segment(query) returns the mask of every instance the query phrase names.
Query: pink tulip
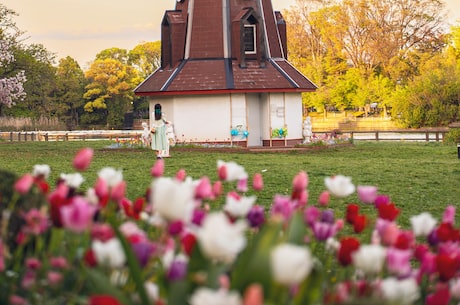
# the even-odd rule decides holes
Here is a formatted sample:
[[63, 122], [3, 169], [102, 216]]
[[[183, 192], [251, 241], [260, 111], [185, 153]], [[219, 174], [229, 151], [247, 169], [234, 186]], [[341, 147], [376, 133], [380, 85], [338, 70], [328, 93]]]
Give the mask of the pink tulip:
[[154, 165], [151, 169], [151, 173], [152, 177], [160, 177], [164, 174], [165, 164], [164, 159], [157, 159]]
[[34, 181], [34, 177], [30, 174], [26, 174], [24, 175], [18, 179], [14, 185], [14, 187], [15, 191], [21, 194], [25, 194], [29, 191], [32, 186]]
[[308, 176], [306, 172], [302, 171], [301, 170], [293, 179], [292, 184], [294, 192], [299, 192], [307, 188], [308, 184]]
[[17, 295], [11, 295], [9, 298], [9, 303], [12, 305], [25, 305], [29, 304], [27, 300]]
[[100, 206], [104, 207], [107, 204], [109, 196], [109, 188], [107, 183], [104, 179], [100, 178], [99, 177], [96, 181], [95, 186], [94, 185], [95, 192], [100, 201]]
[[216, 181], [213, 185], [212, 189], [213, 193], [216, 198], [222, 195], [223, 190], [223, 186], [221, 181]]
[[327, 206], [329, 204], [330, 200], [330, 193], [327, 191], [323, 191], [320, 195], [318, 200], [319, 204], [323, 206]]
[[447, 223], [454, 224], [455, 218], [456, 209], [454, 206], [450, 205], [445, 209], [445, 210], [443, 214], [442, 222], [445, 223]]
[[247, 182], [248, 182], [247, 178], [243, 179], [239, 179], [237, 185], [237, 190], [241, 192], [247, 192], [248, 190]]
[[47, 279], [50, 286], [56, 286], [62, 282], [63, 278], [63, 274], [59, 272], [53, 271], [49, 271], [47, 274]]
[[244, 294], [243, 305], [263, 305], [264, 303], [263, 287], [259, 284], [251, 284], [246, 290]]
[[76, 170], [80, 171], [84, 171], [89, 167], [93, 157], [94, 153], [93, 149], [89, 148], [82, 148], [76, 155], [73, 160], [73, 166]]
[[394, 248], [387, 248], [387, 267], [388, 271], [395, 275], [404, 276], [408, 275], [411, 271], [410, 260], [412, 256], [412, 250], [402, 250]]
[[375, 201], [377, 197], [377, 187], [373, 186], [357, 186], [357, 191], [359, 200], [364, 203], [369, 204], [373, 204]]
[[256, 173], [253, 177], [253, 189], [256, 191], [261, 191], [263, 189], [264, 185], [262, 175], [260, 173]]
[[180, 169], [176, 174], [175, 179], [176, 177], [176, 180], [180, 181], [184, 181], [186, 177], [186, 173], [185, 169]]
[[121, 182], [114, 186], [111, 190], [110, 198], [113, 200], [117, 201], [121, 201], [125, 196], [127, 184], [126, 181], [121, 181]]
[[96, 211], [96, 207], [92, 205], [87, 202], [81, 197], [75, 197], [71, 204], [66, 206], [61, 207], [61, 213], [63, 225], [66, 228], [77, 233], [82, 232], [89, 228], [90, 224], [92, 224], [93, 218]]
[[212, 190], [212, 186], [208, 177], [202, 177], [199, 182], [195, 189], [195, 198], [200, 199], [212, 198], [213, 196]]

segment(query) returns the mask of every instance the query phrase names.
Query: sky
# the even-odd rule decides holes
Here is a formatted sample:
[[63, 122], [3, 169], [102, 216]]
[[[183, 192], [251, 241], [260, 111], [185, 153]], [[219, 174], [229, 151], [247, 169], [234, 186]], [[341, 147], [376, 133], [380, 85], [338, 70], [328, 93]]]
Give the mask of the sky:
[[[77, 60], [83, 69], [88, 69], [90, 61], [94, 60], [96, 54], [105, 49], [115, 47], [130, 50], [140, 43], [160, 40], [160, 27], [163, 16], [166, 10], [174, 10], [176, 0], [132, 0], [128, 1], [114, 0], [1, 0], [1, 3], [18, 14], [14, 19], [19, 29], [26, 32], [25, 44], [38, 43], [43, 45], [47, 50], [56, 54], [57, 60], [69, 56]], [[460, 0], [445, 0], [450, 24], [460, 19]], [[295, 0], [271, 0], [275, 10], [283, 10], [295, 4]]]

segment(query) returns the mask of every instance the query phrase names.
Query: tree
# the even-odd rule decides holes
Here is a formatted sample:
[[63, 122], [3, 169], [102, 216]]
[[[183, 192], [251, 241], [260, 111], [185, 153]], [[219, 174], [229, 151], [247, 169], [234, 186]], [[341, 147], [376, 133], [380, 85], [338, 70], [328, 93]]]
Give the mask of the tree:
[[[14, 52], [14, 47], [16, 43], [16, 39], [21, 33], [17, 28], [15, 23], [12, 20], [12, 16], [17, 15], [14, 11], [7, 9], [4, 5], [0, 4], [0, 105], [3, 105], [10, 107], [18, 101], [22, 101], [26, 96], [23, 85], [26, 80], [24, 71], [14, 71], [8, 66], [15, 61]], [[2, 112], [2, 108], [0, 107], [0, 115]]]
[[83, 109], [85, 101], [83, 97], [86, 81], [83, 70], [80, 67], [76, 60], [68, 56], [60, 60], [56, 71], [57, 81], [57, 89], [56, 96], [62, 108], [61, 109], [60, 116], [66, 123], [68, 129], [73, 130], [79, 123], [79, 114]]
[[85, 88], [84, 98], [89, 101], [84, 106], [85, 111], [91, 113], [98, 110], [102, 110], [107, 115], [106, 120], [107, 127], [117, 128], [122, 127], [124, 114], [132, 109], [131, 102], [133, 98], [133, 90], [140, 81], [136, 70], [130, 66], [116, 59], [109, 58], [103, 59], [96, 59], [91, 65], [85, 74], [89, 84]]
[[146, 78], [158, 68], [160, 67], [161, 63], [161, 41], [156, 41], [154, 42], [146, 42], [138, 45], [133, 48], [128, 54], [129, 62], [133, 67], [139, 71], [139, 76], [144, 79]]

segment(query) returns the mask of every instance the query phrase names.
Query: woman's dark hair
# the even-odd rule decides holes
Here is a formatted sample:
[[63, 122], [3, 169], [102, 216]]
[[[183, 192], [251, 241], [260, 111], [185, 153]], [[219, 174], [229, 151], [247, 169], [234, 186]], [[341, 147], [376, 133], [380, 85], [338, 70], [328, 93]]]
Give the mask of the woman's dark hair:
[[155, 120], [160, 120], [162, 117], [161, 104], [155, 104], [154, 109], [154, 114]]

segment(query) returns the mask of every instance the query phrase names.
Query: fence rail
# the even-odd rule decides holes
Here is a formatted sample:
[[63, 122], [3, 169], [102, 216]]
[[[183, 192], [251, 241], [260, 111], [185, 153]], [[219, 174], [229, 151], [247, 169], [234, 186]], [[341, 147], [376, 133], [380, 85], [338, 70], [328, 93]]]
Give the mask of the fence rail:
[[55, 131], [43, 132], [38, 131], [36, 132], [0, 132], [0, 139], [12, 142], [15, 141], [75, 141], [79, 140], [83, 141], [90, 140], [104, 140], [123, 139], [127, 139], [139, 137], [143, 131], [133, 131], [135, 130], [125, 131], [120, 130], [106, 131], [102, 130], [100, 131], [78, 131], [70, 132], [72, 131], [64, 132]]
[[[434, 141], [439, 142], [444, 140], [445, 135], [450, 130], [447, 128], [439, 128], [441, 129], [407, 130], [387, 130], [365, 131], [346, 131], [341, 133], [348, 135], [350, 139], [355, 140], [387, 141], [423, 141], [430, 142]], [[331, 131], [315, 131], [314, 134], [331, 134]]]
[[[6, 141], [67, 141], [104, 140], [125, 139], [130, 139], [140, 137], [142, 132], [141, 130], [98, 130], [96, 131], [44, 131], [22, 132], [0, 132], [0, 139]], [[438, 142], [443, 140], [449, 129], [435, 129], [431, 130], [393, 130], [371, 131], [347, 131], [342, 133], [348, 135], [353, 140], [397, 141], [434, 141]], [[314, 134], [331, 134], [331, 131], [315, 131]]]

